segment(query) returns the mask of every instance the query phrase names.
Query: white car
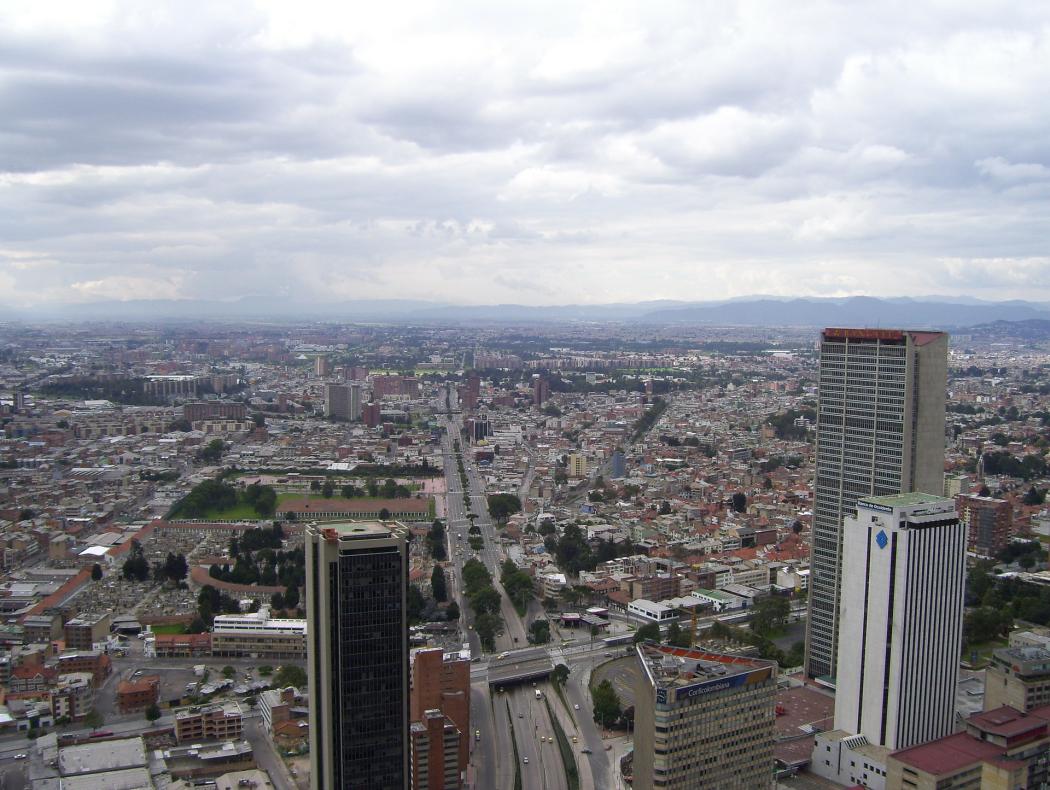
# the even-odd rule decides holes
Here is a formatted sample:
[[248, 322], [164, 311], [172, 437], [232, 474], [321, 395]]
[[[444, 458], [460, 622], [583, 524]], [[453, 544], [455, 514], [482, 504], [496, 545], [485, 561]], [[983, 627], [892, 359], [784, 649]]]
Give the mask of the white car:
[[14, 755], [14, 759], [17, 760], [22, 760], [27, 758], [27, 754], [23, 753], [19, 753], [19, 754]]
[[574, 704], [574, 710], [579, 711], [580, 709], [580, 705], [578, 704]]
[[529, 759], [526, 755], [523, 759], [524, 764], [528, 764], [529, 763]]

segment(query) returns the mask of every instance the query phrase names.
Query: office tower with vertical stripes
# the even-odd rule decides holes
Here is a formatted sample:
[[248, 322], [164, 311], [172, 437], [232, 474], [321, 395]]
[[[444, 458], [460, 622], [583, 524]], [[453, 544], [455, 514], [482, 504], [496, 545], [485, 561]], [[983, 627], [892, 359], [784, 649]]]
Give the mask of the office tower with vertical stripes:
[[407, 609], [408, 553], [403, 529], [392, 521], [309, 524], [305, 531], [307, 603], [307, 650], [310, 702], [309, 718], [310, 732], [311, 787], [317, 790], [379, 790], [402, 790], [409, 785], [409, 687]]
[[846, 518], [842, 551], [843, 579], [834, 728], [864, 736], [870, 744], [895, 750], [951, 735], [954, 723], [957, 670], [962, 639], [967, 533], [951, 499], [917, 492], [883, 497], [866, 497], [857, 502], [857, 515]]
[[945, 432], [945, 405], [948, 335], [941, 332], [830, 328], [821, 333], [817, 436], [808, 626], [806, 644], [806, 673], [834, 685], [838, 639], [843, 520], [854, 515], [859, 498], [917, 491], [939, 495], [943, 492]]

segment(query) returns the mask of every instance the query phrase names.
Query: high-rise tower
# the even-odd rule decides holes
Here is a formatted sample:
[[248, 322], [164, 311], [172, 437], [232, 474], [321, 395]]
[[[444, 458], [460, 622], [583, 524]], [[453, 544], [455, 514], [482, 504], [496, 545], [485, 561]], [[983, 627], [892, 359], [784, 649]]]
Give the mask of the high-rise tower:
[[819, 399], [806, 666], [808, 676], [832, 678], [836, 670], [843, 519], [854, 514], [859, 497], [887, 495], [916, 491], [940, 495], [943, 489], [945, 403], [948, 337], [946, 333], [872, 329], [828, 329], [822, 333], [820, 351]]
[[954, 500], [927, 494], [913, 493], [860, 499], [856, 516], [846, 518], [842, 551], [843, 581], [835, 717], [835, 729], [864, 735], [871, 744], [898, 750], [950, 735], [953, 731], [958, 660], [962, 640], [967, 530], [956, 514]]
[[348, 788], [403, 790], [409, 782], [409, 745], [408, 636], [406, 608], [407, 578], [407, 548], [402, 531], [377, 521], [308, 525], [305, 537], [306, 550], [311, 783], [314, 790], [341, 790]]

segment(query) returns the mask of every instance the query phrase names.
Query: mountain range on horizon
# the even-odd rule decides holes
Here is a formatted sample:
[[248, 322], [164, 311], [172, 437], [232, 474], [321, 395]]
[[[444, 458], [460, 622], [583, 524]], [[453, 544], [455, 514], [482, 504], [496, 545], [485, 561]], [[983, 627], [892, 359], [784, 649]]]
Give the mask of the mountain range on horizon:
[[963, 327], [998, 321], [1050, 320], [1050, 304], [1015, 300], [996, 302], [967, 297], [935, 296], [883, 298], [862, 296], [785, 298], [769, 296], [756, 296], [714, 301], [657, 300], [633, 303], [536, 306], [511, 304], [463, 305], [417, 300], [357, 300], [317, 304], [253, 297], [229, 301], [187, 300], [132, 300], [53, 305], [5, 311], [8, 320], [39, 321], [120, 321], [139, 322], [219, 320], [304, 320], [384, 323], [476, 323], [617, 322], [660, 325], [681, 324], [724, 326], [898, 326], [912, 328], [942, 328]]

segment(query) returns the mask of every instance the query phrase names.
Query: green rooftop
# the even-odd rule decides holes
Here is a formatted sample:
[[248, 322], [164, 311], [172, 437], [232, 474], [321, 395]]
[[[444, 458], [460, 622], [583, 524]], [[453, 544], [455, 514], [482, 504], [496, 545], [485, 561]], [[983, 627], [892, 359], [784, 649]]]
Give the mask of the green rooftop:
[[945, 501], [945, 497], [935, 495], [921, 492], [902, 493], [902, 494], [879, 496], [869, 496], [861, 497], [859, 501], [867, 502], [888, 507], [899, 507], [915, 505], [928, 504]]

